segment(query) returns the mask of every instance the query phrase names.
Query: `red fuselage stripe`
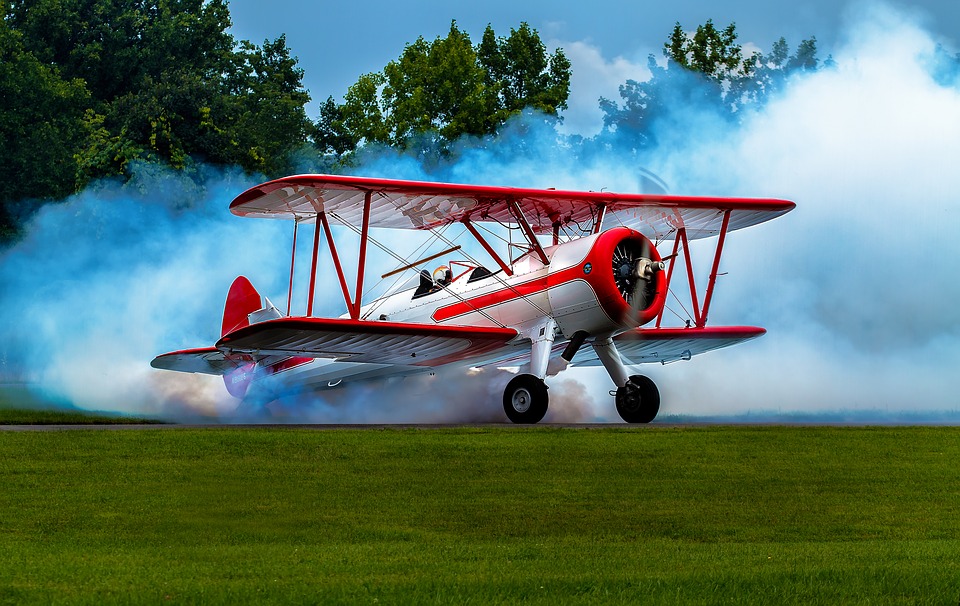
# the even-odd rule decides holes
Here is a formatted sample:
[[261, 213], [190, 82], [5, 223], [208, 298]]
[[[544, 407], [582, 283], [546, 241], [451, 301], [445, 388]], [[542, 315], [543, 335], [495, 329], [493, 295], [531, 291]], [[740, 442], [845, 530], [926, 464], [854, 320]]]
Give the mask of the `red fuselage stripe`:
[[553, 287], [585, 277], [581, 263], [555, 273], [549, 272], [541, 277], [506, 288], [438, 308], [432, 315], [433, 319], [438, 322], [514, 300], [543, 292]]

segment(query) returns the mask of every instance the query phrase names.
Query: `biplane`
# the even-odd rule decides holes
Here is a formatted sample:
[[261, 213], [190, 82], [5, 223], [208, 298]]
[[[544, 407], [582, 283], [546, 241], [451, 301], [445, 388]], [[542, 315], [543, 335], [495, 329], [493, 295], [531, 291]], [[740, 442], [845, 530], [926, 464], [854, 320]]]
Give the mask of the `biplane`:
[[[626, 423], [650, 423], [660, 410], [660, 393], [652, 380], [634, 370], [639, 363], [669, 363], [759, 337], [766, 330], [751, 326], [706, 326], [727, 234], [789, 213], [796, 205], [787, 200], [567, 191], [468, 185], [329, 175], [296, 175], [260, 184], [234, 198], [230, 211], [241, 217], [282, 218], [295, 222], [286, 314], [261, 295], [245, 277], [238, 277], [228, 291], [220, 339], [212, 346], [165, 353], [151, 361], [154, 368], [222, 376], [229, 393], [240, 400], [259, 390], [274, 394], [292, 386], [323, 389], [372, 378], [427, 372], [446, 365], [513, 367], [520, 369], [503, 390], [503, 410], [513, 423], [538, 423], [548, 411], [549, 393], [545, 380], [550, 366], [603, 365], [615, 387], [614, 406]], [[325, 240], [347, 311], [338, 318], [314, 317], [318, 254]], [[407, 274], [408, 281], [367, 302], [363, 299], [367, 252], [371, 242], [396, 258], [400, 266], [382, 277]], [[373, 228], [430, 231], [445, 250], [410, 261], [371, 236]], [[298, 227], [313, 224], [312, 259], [305, 316], [291, 315]], [[663, 326], [667, 298], [679, 273], [686, 273], [692, 316], [681, 326]], [[701, 299], [694, 278], [689, 242], [716, 236], [712, 266]], [[352, 293], [331, 225], [345, 226], [359, 238], [355, 283]], [[443, 232], [458, 223], [490, 258], [482, 264]], [[494, 246], [499, 228], [511, 234], [505, 255]], [[460, 256], [430, 271], [423, 266], [452, 255]], [[661, 257], [658, 246], [671, 251]]]

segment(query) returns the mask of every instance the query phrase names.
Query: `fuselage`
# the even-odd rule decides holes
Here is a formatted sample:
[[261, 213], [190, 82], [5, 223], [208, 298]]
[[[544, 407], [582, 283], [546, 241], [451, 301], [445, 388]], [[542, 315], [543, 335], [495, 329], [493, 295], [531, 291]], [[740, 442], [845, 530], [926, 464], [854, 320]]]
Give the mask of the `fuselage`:
[[361, 319], [476, 326], [504, 326], [518, 328], [540, 321], [546, 316], [554, 318], [560, 333], [567, 339], [580, 330], [594, 336], [610, 336], [646, 323], [659, 313], [666, 292], [658, 273], [651, 287], [655, 294], [640, 308], [629, 302], [615, 280], [614, 250], [625, 243], [641, 246], [646, 257], [658, 262], [660, 258], [655, 249], [640, 233], [626, 228], [615, 228], [605, 232], [544, 248], [549, 264], [544, 264], [535, 254], [527, 253], [512, 265], [512, 276], [503, 271], [491, 272], [482, 267], [474, 267], [454, 277], [448, 284], [435, 286], [429, 293], [418, 292], [418, 288], [404, 289], [373, 301], [361, 308]]

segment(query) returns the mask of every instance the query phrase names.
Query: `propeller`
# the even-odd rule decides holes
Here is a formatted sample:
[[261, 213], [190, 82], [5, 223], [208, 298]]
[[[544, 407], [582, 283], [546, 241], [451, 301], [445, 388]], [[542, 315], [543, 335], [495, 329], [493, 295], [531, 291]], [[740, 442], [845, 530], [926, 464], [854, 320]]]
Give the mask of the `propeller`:
[[626, 240], [619, 243], [613, 253], [612, 265], [615, 283], [623, 299], [635, 310], [639, 311], [647, 308], [652, 302], [656, 294], [653, 277], [655, 273], [664, 269], [664, 263], [651, 261], [648, 242], [641, 243], [634, 240]]

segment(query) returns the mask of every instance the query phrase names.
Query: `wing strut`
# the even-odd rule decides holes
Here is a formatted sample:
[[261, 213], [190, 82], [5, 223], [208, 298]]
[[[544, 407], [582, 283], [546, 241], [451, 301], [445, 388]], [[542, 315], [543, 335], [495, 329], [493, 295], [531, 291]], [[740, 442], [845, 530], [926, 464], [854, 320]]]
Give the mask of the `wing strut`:
[[461, 222], [487, 252], [497, 263], [507, 276], [512, 276], [513, 272], [510, 268], [483, 237], [467, 218], [464, 218]]
[[725, 210], [713, 264], [710, 275], [704, 301], [701, 318], [698, 324], [698, 328], [703, 328], [706, 324], [709, 307], [713, 294], [726, 234], [729, 226], [731, 210]]
[[[682, 254], [684, 258], [693, 310], [695, 326], [699, 328], [705, 328], [710, 305], [713, 295], [726, 236], [729, 226], [731, 210], [723, 211], [723, 218], [710, 275], [704, 298], [702, 311], [699, 306], [691, 258], [689, 251], [689, 244], [685, 226], [678, 229], [672, 254], [669, 256], [670, 264], [667, 275], [666, 287], [668, 292], [672, 281], [673, 271], [678, 255]], [[664, 307], [657, 318], [656, 327], [660, 328], [665, 309]]]
[[321, 228], [325, 234], [347, 309], [351, 319], [358, 320], [363, 292], [363, 283], [370, 219], [370, 209], [372, 192], [366, 192], [364, 201], [357, 273], [357, 283], [354, 298], [350, 296], [345, 274], [339, 257], [326, 212], [322, 210], [318, 211], [315, 226], [314, 245], [307, 314], [308, 317], [312, 316]]
[[593, 227], [592, 233], [596, 234], [600, 233], [602, 229], [602, 225], [605, 218], [606, 212], [606, 205], [602, 203], [597, 206], [597, 215], [596, 220]]
[[320, 236], [321, 222], [315, 220], [314, 240], [314, 244], [313, 248], [310, 279], [308, 292], [307, 317], [312, 316], [317, 271], [318, 257], [320, 241]]
[[295, 218], [293, 223], [294, 223], [292, 250], [289, 282], [288, 293], [287, 314], [288, 318], [291, 314], [292, 294], [293, 290], [294, 270], [297, 245], [297, 236], [299, 224], [299, 220]]
[[330, 229], [328, 220], [325, 212], [320, 212], [319, 215], [328, 243], [331, 252], [331, 256], [336, 270], [346, 307], [353, 317], [351, 302], [345, 276], [333, 238], [332, 233]]
[[359, 319], [359, 315], [363, 286], [363, 281], [370, 220], [370, 211], [372, 195], [372, 191], [365, 192], [361, 233], [357, 282], [355, 293], [355, 300], [352, 308], [350, 308], [351, 318], [355, 320]]
[[543, 264], [548, 265], [549, 261], [532, 228], [524, 216], [520, 207], [516, 200], [511, 199], [508, 203], [510, 210], [517, 221], [526, 239]]

